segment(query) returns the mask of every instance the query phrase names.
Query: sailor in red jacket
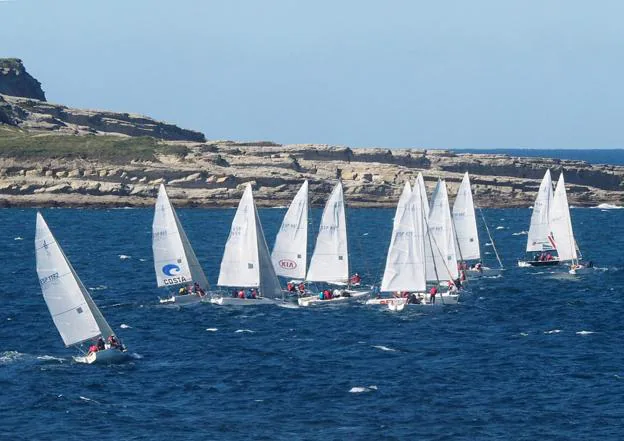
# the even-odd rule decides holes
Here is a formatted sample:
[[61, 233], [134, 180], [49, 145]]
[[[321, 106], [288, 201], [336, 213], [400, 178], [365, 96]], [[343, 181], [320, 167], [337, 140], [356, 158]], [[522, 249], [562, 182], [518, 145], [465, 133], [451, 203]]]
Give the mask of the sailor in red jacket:
[[436, 295], [438, 292], [438, 290], [436, 286], [433, 286], [430, 291], [430, 303], [434, 304], [435, 303], [435, 299]]

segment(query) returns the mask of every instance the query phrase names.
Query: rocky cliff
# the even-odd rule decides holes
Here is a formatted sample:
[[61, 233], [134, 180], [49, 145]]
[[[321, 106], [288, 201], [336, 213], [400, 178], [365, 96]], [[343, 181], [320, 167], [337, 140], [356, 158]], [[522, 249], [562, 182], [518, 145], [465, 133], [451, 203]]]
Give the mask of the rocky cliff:
[[206, 141], [203, 134], [134, 114], [75, 109], [46, 102], [38, 82], [33, 79], [35, 88], [22, 93], [8, 77], [19, 75], [24, 85], [29, 82], [20, 60], [0, 60], [0, 76], [0, 91], [26, 96], [0, 95], [0, 206], [152, 206], [159, 183], [167, 183], [171, 197], [178, 206], [235, 206], [242, 193], [243, 183], [252, 182], [259, 206], [287, 206], [304, 179], [309, 179], [312, 203], [318, 205], [324, 202], [337, 179], [343, 180], [347, 201], [352, 206], [394, 207], [404, 182], [414, 180], [418, 172], [422, 172], [430, 191], [439, 177], [446, 179], [452, 198], [466, 170], [470, 173], [476, 203], [482, 207], [515, 207], [531, 205], [545, 170], [550, 168], [556, 176], [564, 170], [571, 205], [594, 206], [600, 203], [624, 204], [624, 167], [590, 164], [580, 161], [515, 157], [487, 154], [457, 154], [449, 151], [362, 149], [323, 145], [280, 145], [269, 142]]
[[27, 72], [21, 60], [16, 58], [0, 58], [0, 94], [37, 99], [45, 102], [46, 99], [40, 83]]

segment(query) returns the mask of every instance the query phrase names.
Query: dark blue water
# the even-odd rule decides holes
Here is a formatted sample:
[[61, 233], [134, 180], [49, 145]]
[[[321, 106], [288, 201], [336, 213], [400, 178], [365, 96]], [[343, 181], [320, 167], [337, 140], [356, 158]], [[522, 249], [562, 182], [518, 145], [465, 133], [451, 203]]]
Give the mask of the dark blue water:
[[585, 161], [591, 164], [603, 164], [624, 165], [624, 149], [519, 149], [452, 149], [458, 153], [476, 153], [505, 154], [510, 156], [525, 157], [536, 157], [579, 160]]
[[[537, 440], [621, 440], [624, 410], [623, 235], [624, 210], [572, 209], [577, 239], [586, 256], [605, 269], [583, 278], [517, 269], [515, 261], [524, 248], [530, 211], [525, 209], [485, 210], [508, 271], [503, 278], [473, 282], [461, 305], [438, 312], [413, 309], [401, 314], [364, 306], [290, 310], [276, 307], [229, 309], [206, 304], [183, 310], [158, 307], [152, 264], [150, 237], [152, 210], [44, 210], [44, 215], [86, 286], [95, 288], [93, 297], [135, 356], [133, 362], [114, 366], [86, 366], [71, 362], [72, 349], [64, 348], [50, 318], [38, 286], [33, 249], [35, 210], [0, 209], [0, 250], [3, 272], [0, 289], [0, 440], [38, 439], [159, 440], [187, 439], [332, 440]], [[349, 214], [352, 263], [370, 281], [380, 276], [390, 233], [392, 210], [351, 210]], [[210, 279], [215, 281], [233, 210], [188, 210], [178, 212]], [[276, 209], [260, 211], [270, 244], [284, 211]]]

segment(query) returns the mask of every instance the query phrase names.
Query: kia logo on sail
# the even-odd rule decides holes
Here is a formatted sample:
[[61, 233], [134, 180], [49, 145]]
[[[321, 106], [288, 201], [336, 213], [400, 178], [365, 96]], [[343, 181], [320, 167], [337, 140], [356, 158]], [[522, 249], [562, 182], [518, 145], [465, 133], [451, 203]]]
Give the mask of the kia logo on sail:
[[295, 261], [288, 259], [283, 259], [279, 261], [279, 263], [280, 267], [286, 269], [294, 269], [297, 267], [297, 263]]
[[181, 269], [178, 265], [172, 264], [168, 264], [162, 267], [162, 271], [165, 275], [169, 276], [173, 276], [178, 273], [179, 273]]

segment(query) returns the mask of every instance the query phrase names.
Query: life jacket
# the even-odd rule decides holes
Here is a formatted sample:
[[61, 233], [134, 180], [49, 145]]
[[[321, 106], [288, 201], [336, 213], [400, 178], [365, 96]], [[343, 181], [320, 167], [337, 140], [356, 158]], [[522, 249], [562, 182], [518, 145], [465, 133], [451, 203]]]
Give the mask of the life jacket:
[[96, 352], [98, 351], [98, 347], [95, 345], [91, 345], [89, 348], [89, 352]]

